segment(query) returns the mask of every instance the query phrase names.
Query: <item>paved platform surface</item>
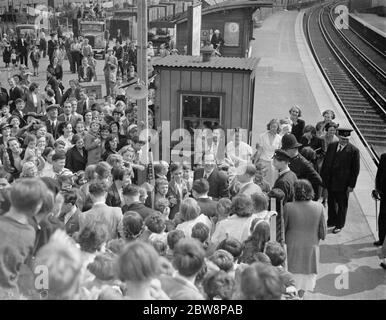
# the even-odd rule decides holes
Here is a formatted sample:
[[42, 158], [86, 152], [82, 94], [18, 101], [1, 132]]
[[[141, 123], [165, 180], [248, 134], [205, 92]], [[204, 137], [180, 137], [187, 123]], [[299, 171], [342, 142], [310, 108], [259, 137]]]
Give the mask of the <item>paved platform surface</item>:
[[[337, 122], [348, 126], [348, 122], [338, 104], [329, 90], [321, 74], [311, 56], [301, 28], [302, 13], [288, 11], [276, 13], [264, 21], [262, 27], [254, 30], [253, 56], [261, 58], [256, 71], [254, 111], [253, 119], [254, 127], [252, 142], [254, 146], [258, 134], [266, 130], [266, 124], [273, 118], [282, 118], [288, 116], [288, 111], [293, 104], [299, 104], [303, 112], [303, 118], [307, 123], [314, 124], [322, 119], [321, 112], [326, 109], [333, 109], [337, 116]], [[324, 299], [386, 299], [386, 272], [379, 267], [378, 249], [372, 245], [375, 239], [375, 214], [374, 203], [369, 195], [373, 187], [376, 168], [357, 136], [353, 134], [352, 141], [361, 151], [361, 170], [355, 191], [350, 197], [348, 214], [346, 226], [340, 234], [328, 234], [326, 240], [321, 242], [319, 272], [315, 291], [306, 295], [305, 299], [319, 300]], [[339, 275], [348, 279], [348, 288], [344, 285], [339, 286]]]
[[366, 24], [371, 26], [373, 30], [386, 37], [386, 17], [382, 17], [375, 14], [363, 13], [351, 13], [350, 15], [366, 25]]

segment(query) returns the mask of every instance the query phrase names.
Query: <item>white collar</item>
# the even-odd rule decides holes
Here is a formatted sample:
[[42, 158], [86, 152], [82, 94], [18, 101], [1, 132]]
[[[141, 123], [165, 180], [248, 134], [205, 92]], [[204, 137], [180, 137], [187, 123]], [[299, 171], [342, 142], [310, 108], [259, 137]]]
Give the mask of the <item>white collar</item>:
[[281, 176], [286, 173], [292, 170], [289, 169], [291, 168], [287, 168], [279, 172], [279, 176]]

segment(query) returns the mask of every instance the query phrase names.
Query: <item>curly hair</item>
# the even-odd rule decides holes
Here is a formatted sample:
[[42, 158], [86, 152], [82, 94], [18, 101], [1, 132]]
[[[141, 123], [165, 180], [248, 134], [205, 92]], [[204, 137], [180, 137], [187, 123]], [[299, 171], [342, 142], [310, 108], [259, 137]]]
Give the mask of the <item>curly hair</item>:
[[232, 276], [228, 274], [225, 271], [222, 270], [218, 271], [213, 271], [207, 274], [204, 279], [203, 284], [203, 288], [209, 300], [213, 300], [216, 296], [222, 300], [231, 300], [234, 291], [235, 285], [235, 281]]
[[299, 179], [301, 180], [297, 180], [294, 184], [294, 197], [295, 201], [309, 201], [313, 199], [314, 197], [314, 192], [313, 188], [311, 184], [308, 180], [304, 179]]
[[253, 206], [252, 201], [250, 197], [244, 194], [239, 194], [241, 195], [238, 195], [232, 199], [231, 210], [230, 208], [231, 215], [235, 214], [240, 217], [249, 217], [252, 215], [253, 211]]

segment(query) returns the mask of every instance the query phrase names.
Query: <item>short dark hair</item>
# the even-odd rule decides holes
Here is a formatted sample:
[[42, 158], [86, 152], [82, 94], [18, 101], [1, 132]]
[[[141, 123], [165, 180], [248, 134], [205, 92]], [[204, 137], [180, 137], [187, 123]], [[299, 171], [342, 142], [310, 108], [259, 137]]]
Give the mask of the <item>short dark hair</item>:
[[234, 258], [238, 258], [241, 254], [243, 249], [242, 243], [238, 240], [235, 238], [231, 237], [227, 237], [227, 238], [221, 241], [218, 245], [216, 249], [219, 250], [221, 249], [227, 251], [232, 254], [232, 255]]
[[108, 239], [108, 233], [107, 226], [103, 223], [97, 222], [88, 225], [83, 228], [80, 232], [78, 238], [78, 242], [80, 246], [82, 251], [93, 253], [99, 250], [104, 242]]
[[145, 224], [149, 231], [153, 232], [151, 233], [156, 233], [158, 234], [165, 230], [165, 222], [162, 217], [159, 213], [153, 213], [146, 217], [145, 222]]
[[191, 237], [197, 239], [202, 243], [203, 243], [207, 240], [209, 236], [210, 230], [208, 226], [201, 222], [198, 222], [193, 226], [191, 234]]
[[216, 296], [222, 300], [231, 300], [234, 292], [235, 285], [235, 281], [231, 275], [222, 270], [217, 271], [212, 271], [206, 275], [203, 281], [203, 288], [209, 300], [213, 300]]
[[78, 198], [77, 193], [73, 190], [68, 190], [70, 191], [63, 192], [64, 202], [66, 204], [76, 205], [75, 204]]
[[295, 201], [308, 201], [313, 199], [314, 197], [314, 192], [313, 188], [311, 184], [308, 180], [304, 179], [298, 179], [294, 184], [294, 197]]
[[311, 132], [312, 136], [316, 136], [316, 128], [312, 125], [306, 125], [304, 128], [303, 133]]
[[56, 152], [52, 157], [52, 161], [54, 162], [60, 160], [64, 160], [66, 159], [66, 155], [65, 152]]
[[31, 215], [34, 209], [36, 209], [39, 204], [42, 203], [43, 196], [46, 192], [47, 188], [43, 182], [39, 179], [35, 178], [28, 178], [24, 179], [17, 180], [11, 187], [10, 194], [10, 200], [11, 204], [15, 209], [23, 212], [27, 212], [31, 211]]
[[124, 177], [125, 173], [126, 172], [124, 168], [118, 167], [114, 167], [112, 170], [112, 175], [113, 181], [120, 180], [122, 181]]
[[140, 196], [139, 187], [133, 184], [128, 184], [130, 185], [126, 185], [123, 189], [123, 195], [128, 196]]
[[244, 173], [251, 177], [254, 177], [256, 174], [256, 167], [254, 165], [250, 164], [249, 164], [245, 166], [245, 171]]
[[144, 222], [142, 216], [138, 213], [134, 211], [126, 211], [122, 219], [122, 230], [123, 234], [122, 235], [124, 239], [129, 240], [135, 239], [142, 231], [143, 230]]
[[251, 195], [251, 201], [252, 199], [254, 209], [258, 212], [260, 212], [268, 209], [268, 196], [264, 193], [255, 193]]
[[182, 165], [179, 163], [171, 163], [170, 168], [169, 166], [169, 171], [172, 173], [178, 170], [182, 169]]
[[175, 245], [179, 242], [178, 241], [184, 238], [185, 238], [185, 233], [181, 230], [173, 230], [167, 233], [167, 243], [170, 249], [173, 250], [174, 250]]
[[220, 270], [225, 270], [223, 271], [228, 272], [233, 268], [234, 264], [234, 258], [232, 254], [225, 250], [219, 249], [221, 250], [216, 250], [208, 259], [220, 268]]
[[284, 249], [281, 244], [275, 241], [268, 241], [265, 248], [265, 253], [270, 259], [273, 266], [282, 266], [286, 259], [286, 253]]
[[107, 193], [108, 189], [107, 185], [105, 183], [101, 182], [92, 182], [89, 187], [89, 193], [94, 196], [100, 196], [106, 193]]
[[251, 300], [280, 300], [283, 289], [283, 283], [277, 268], [263, 263], [256, 262], [251, 265], [244, 270], [241, 275], [241, 290], [244, 299]]
[[207, 180], [203, 178], [202, 178], [194, 181], [192, 188], [194, 191], [201, 195], [207, 193], [209, 190], [209, 184]]
[[332, 120], [335, 119], [335, 114], [333, 110], [328, 109], [328, 110], [323, 111], [322, 116], [325, 116], [326, 113], [330, 113], [331, 114], [331, 118]]
[[189, 238], [179, 240], [174, 249], [173, 265], [182, 276], [189, 277], [194, 275], [198, 273], [201, 269], [204, 263], [205, 253], [201, 243], [198, 240]]
[[107, 162], [103, 161], [97, 164], [95, 168], [95, 172], [101, 179], [105, 178], [111, 174], [111, 167]]

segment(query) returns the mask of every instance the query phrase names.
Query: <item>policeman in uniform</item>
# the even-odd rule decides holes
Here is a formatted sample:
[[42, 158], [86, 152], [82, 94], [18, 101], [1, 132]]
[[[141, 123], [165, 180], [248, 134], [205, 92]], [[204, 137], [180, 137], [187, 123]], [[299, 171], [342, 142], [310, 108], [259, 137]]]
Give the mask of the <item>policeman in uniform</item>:
[[348, 128], [338, 128], [337, 133], [340, 142], [331, 143], [328, 147], [321, 170], [321, 174], [324, 183], [328, 191], [328, 216], [327, 227], [334, 227], [333, 233], [339, 233], [344, 226], [347, 212], [349, 195], [355, 187], [360, 168], [360, 159], [359, 150], [348, 141], [352, 130]]
[[299, 148], [303, 145], [298, 142], [294, 134], [288, 133], [282, 137], [282, 148], [291, 158], [289, 163], [289, 167], [291, 171], [295, 173], [298, 179], [307, 179], [311, 183], [314, 190], [315, 195], [314, 200], [318, 200], [319, 196], [319, 190], [322, 185], [322, 179], [318, 172], [314, 168], [312, 164], [299, 153]]
[[273, 189], [279, 189], [283, 191], [285, 196], [283, 201], [283, 205], [288, 202], [292, 202], [294, 197], [294, 184], [297, 180], [297, 177], [295, 173], [291, 171], [289, 167], [289, 163], [292, 157], [285, 151], [280, 149], [277, 149], [274, 154], [273, 159], [273, 166], [278, 170], [279, 174], [277, 179], [274, 184]]

